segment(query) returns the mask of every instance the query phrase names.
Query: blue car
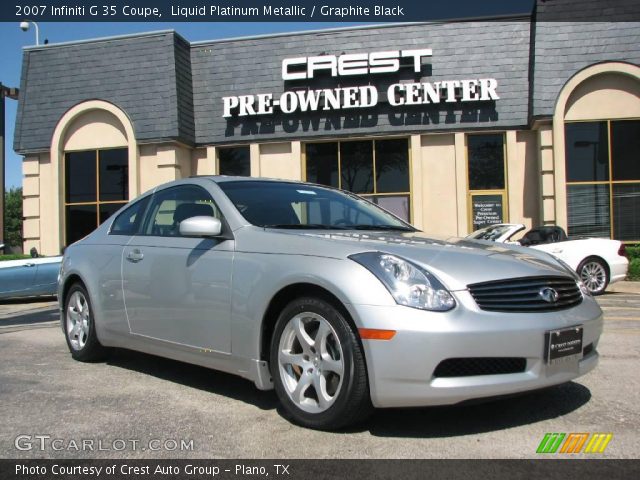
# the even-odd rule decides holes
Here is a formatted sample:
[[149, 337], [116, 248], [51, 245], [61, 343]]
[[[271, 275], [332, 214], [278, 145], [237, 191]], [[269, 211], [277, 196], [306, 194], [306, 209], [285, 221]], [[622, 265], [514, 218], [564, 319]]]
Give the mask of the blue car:
[[57, 294], [57, 282], [62, 256], [56, 256], [54, 257], [43, 257], [4, 261], [0, 261], [0, 300], [12, 298], [42, 296], [52, 296]]

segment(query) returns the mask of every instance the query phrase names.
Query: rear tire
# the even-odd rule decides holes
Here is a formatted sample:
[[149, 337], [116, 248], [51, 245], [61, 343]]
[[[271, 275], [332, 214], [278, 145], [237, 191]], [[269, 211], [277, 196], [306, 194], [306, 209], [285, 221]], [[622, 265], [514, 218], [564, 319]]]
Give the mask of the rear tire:
[[95, 319], [91, 305], [90, 298], [86, 289], [81, 283], [76, 283], [71, 286], [66, 295], [63, 313], [62, 324], [67, 344], [73, 358], [78, 361], [89, 362], [103, 360], [108, 356], [109, 350], [100, 344], [96, 334], [95, 323]]
[[354, 331], [339, 310], [323, 299], [312, 297], [295, 299], [285, 307], [277, 321], [271, 343], [270, 364], [277, 396], [293, 422], [305, 427], [324, 430], [333, 430], [357, 423], [366, 418], [372, 411], [366, 368], [363, 351]]
[[604, 293], [609, 283], [609, 272], [606, 264], [602, 259], [595, 257], [589, 257], [581, 262], [577, 270], [581, 280], [589, 292], [594, 296], [601, 295]]

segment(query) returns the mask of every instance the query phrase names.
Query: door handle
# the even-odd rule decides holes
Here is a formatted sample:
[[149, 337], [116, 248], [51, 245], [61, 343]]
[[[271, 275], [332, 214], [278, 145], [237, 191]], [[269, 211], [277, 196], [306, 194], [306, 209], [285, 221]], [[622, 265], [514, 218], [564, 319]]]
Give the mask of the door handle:
[[26, 267], [34, 267], [35, 265], [35, 263], [27, 263], [22, 266]]
[[129, 252], [126, 258], [131, 262], [136, 263], [142, 260], [144, 257], [143, 253], [138, 249], [134, 249], [133, 251]]

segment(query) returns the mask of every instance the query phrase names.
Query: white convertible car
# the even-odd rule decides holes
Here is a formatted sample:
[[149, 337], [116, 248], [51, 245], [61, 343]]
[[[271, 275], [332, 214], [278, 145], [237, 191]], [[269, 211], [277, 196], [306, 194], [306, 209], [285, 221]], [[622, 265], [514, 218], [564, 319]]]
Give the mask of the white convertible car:
[[591, 238], [585, 237], [569, 239], [563, 229], [557, 226], [545, 226], [531, 229], [518, 241], [509, 240], [517, 233], [523, 231], [526, 227], [522, 224], [495, 224], [476, 231], [471, 234], [466, 238], [516, 244], [526, 246], [549, 253], [563, 261], [576, 271], [584, 284], [593, 296], [603, 294], [609, 284], [622, 280], [627, 276], [628, 264], [624, 245], [621, 241], [602, 238]]

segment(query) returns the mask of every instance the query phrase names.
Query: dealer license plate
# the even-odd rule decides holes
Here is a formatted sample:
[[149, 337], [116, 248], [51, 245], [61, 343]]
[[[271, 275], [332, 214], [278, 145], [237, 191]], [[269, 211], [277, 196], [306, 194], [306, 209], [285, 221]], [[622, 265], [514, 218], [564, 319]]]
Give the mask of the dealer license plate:
[[570, 328], [550, 331], [545, 334], [546, 353], [545, 358], [548, 364], [553, 365], [582, 358], [582, 350], [583, 330], [583, 326], [576, 326]]

